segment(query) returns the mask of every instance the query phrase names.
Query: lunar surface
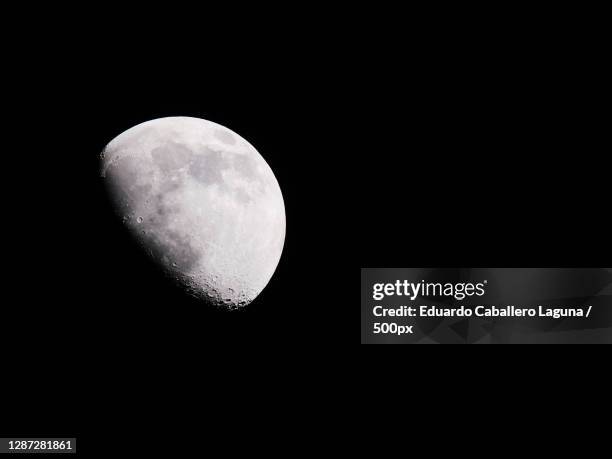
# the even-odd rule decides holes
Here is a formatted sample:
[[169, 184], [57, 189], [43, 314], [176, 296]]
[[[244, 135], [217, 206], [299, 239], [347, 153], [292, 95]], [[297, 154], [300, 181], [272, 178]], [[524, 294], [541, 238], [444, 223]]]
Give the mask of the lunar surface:
[[191, 294], [212, 304], [230, 309], [237, 309], [250, 303], [265, 287], [276, 269], [283, 248], [285, 233], [285, 213], [281, 190], [271, 169], [254, 147], [233, 131], [215, 123], [201, 119], [185, 117], [168, 117], [142, 123], [122, 133], [106, 146], [101, 156], [101, 173], [118, 214], [143, 248], [164, 270]]

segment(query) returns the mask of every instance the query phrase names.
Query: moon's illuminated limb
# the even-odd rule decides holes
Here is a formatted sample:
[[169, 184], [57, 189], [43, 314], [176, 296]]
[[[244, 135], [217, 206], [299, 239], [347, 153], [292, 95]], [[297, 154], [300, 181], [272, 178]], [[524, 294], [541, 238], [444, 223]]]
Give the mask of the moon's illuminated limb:
[[264, 288], [273, 274], [281, 256], [285, 233], [285, 216], [283, 198], [276, 178], [265, 161], [252, 145], [231, 130], [210, 121], [186, 117], [170, 117], [149, 121], [133, 127], [112, 140], [103, 151], [101, 172], [117, 210], [124, 222], [154, 259], [187, 288], [190, 293], [214, 303], [236, 308], [250, 303]]

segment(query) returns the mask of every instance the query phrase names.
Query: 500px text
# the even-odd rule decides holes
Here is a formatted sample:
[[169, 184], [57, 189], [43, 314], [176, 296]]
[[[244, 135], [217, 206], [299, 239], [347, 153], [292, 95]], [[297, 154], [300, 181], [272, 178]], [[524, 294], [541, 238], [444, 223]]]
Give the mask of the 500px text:
[[409, 334], [413, 334], [413, 326], [398, 325], [397, 323], [374, 323], [374, 327], [373, 334], [391, 334], [396, 335]]

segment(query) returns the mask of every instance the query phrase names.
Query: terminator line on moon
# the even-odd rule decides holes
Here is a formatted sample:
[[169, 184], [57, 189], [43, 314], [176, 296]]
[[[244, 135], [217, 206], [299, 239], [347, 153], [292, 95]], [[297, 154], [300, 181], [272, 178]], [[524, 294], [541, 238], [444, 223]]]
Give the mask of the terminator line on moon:
[[276, 269], [283, 248], [285, 233], [285, 213], [281, 190], [271, 169], [254, 147], [233, 131], [210, 121], [187, 117], [169, 117], [148, 121], [128, 129], [110, 142], [101, 155], [101, 172], [117, 212], [131, 232], [150, 255], [191, 294], [215, 305], [236, 309], [249, 304], [265, 287]]

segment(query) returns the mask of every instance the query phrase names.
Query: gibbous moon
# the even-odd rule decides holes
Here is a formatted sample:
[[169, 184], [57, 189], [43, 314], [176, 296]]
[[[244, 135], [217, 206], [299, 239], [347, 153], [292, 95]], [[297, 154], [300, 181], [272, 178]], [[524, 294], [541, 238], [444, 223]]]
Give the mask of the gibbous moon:
[[224, 308], [237, 309], [252, 302], [269, 282], [279, 262], [285, 238], [285, 211], [280, 187], [270, 167], [254, 147], [233, 131], [213, 122], [191, 117], [168, 117], [145, 122], [129, 129], [112, 140], [105, 148], [101, 156], [101, 173], [114, 206], [124, 223], [140, 244], [158, 264], [192, 295]]

